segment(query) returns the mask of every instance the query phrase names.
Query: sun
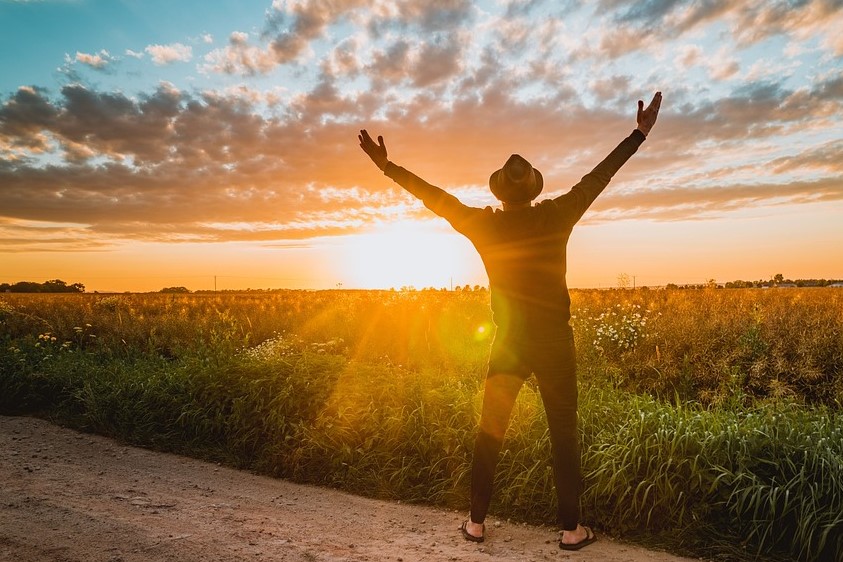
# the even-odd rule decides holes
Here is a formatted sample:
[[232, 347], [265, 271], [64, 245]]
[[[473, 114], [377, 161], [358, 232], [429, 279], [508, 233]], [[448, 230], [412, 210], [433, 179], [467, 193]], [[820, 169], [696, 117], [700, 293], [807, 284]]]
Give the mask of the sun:
[[405, 221], [383, 225], [365, 233], [347, 237], [344, 245], [342, 274], [346, 279], [345, 286], [351, 288], [389, 288], [414, 287], [418, 289], [429, 287], [440, 288], [449, 287], [453, 284], [486, 284], [480, 260], [470, 242], [459, 234], [451, 232], [431, 221]]

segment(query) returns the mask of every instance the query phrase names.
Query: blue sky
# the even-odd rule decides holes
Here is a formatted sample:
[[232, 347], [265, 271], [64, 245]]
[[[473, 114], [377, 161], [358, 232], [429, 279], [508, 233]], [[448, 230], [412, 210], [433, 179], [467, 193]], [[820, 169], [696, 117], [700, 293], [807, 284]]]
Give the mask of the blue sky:
[[[779, 271], [790, 277], [843, 277], [841, 212], [843, 207], [843, 1], [695, 2], [677, 0], [576, 2], [551, 0], [400, 2], [349, 0], [248, 1], [0, 1], [0, 255], [0, 281], [62, 277], [102, 289], [147, 289], [181, 280], [197, 289], [215, 275], [229, 278], [231, 286], [363, 286], [484, 284], [483, 268], [467, 243], [372, 167], [356, 145], [357, 128], [384, 135], [392, 159], [473, 205], [496, 205], [485, 182], [511, 153], [521, 153], [545, 174], [545, 197], [566, 191], [635, 126], [635, 102], [663, 90], [663, 112], [649, 139], [594, 205], [572, 237], [569, 280], [573, 286], [608, 286], [623, 272], [651, 284], [768, 277]], [[364, 255], [396, 253], [413, 244], [416, 259], [384, 271]]]

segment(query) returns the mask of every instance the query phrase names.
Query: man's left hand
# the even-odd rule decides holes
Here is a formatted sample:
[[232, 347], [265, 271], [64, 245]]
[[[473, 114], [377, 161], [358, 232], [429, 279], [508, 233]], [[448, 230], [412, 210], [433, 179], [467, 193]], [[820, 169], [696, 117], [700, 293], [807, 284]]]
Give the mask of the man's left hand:
[[637, 127], [646, 137], [656, 121], [662, 99], [662, 94], [659, 90], [654, 96], [652, 100], [645, 110], [643, 100], [638, 101], [637, 123], [638, 127]]

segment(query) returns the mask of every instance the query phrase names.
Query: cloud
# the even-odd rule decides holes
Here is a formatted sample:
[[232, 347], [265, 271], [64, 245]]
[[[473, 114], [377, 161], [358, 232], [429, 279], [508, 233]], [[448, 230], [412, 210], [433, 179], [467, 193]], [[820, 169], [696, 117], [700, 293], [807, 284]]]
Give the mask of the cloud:
[[236, 31], [230, 34], [229, 43], [226, 47], [214, 50], [205, 55], [206, 64], [202, 69], [219, 73], [252, 75], [268, 73], [277, 66], [276, 58], [264, 48], [248, 45], [248, 33]]
[[[337, 0], [330, 2], [319, 0], [275, 0], [266, 22], [265, 45], [248, 43], [245, 34], [232, 34], [228, 46], [207, 53], [205, 70], [229, 74], [255, 75], [268, 73], [278, 66], [297, 63], [312, 55], [311, 44], [326, 37], [329, 27], [346, 20], [352, 20], [367, 29], [373, 40], [396, 30], [403, 36], [408, 29], [417, 30], [419, 40], [408, 38], [408, 42], [418, 43], [417, 54], [418, 63], [413, 78], [417, 84], [426, 85], [437, 81], [457, 69], [458, 54], [446, 50], [459, 47], [462, 41], [455, 39], [466, 23], [474, 17], [474, 8], [469, 0], [449, 0], [425, 3], [410, 1], [372, 6], [363, 0]], [[364, 65], [347, 47], [360, 47], [359, 42], [353, 41], [346, 44], [346, 50], [334, 53], [345, 57], [343, 64], [354, 63], [354, 70]]]
[[372, 62], [368, 68], [375, 80], [384, 80], [388, 82], [398, 82], [405, 78], [410, 54], [410, 45], [406, 40], [400, 39], [390, 45], [385, 50], [375, 51]]
[[[713, 53], [706, 53], [701, 46], [693, 43], [679, 45], [676, 50], [676, 54], [673, 58], [674, 65], [682, 72], [686, 72], [695, 68], [704, 68], [708, 74], [713, 80], [722, 81], [737, 77], [740, 70], [740, 64], [734, 53], [734, 49], [724, 46]], [[752, 69], [750, 72], [756, 79], [764, 75], [758, 67]]]
[[420, 41], [413, 44], [403, 39], [398, 39], [384, 49], [374, 51], [371, 62], [364, 68], [377, 91], [385, 84], [399, 84], [405, 82], [415, 88], [429, 88], [457, 75], [463, 67], [462, 59], [467, 43], [467, 37], [459, 34], [452, 34], [433, 41]]
[[703, 189], [698, 186], [684, 186], [623, 193], [611, 192], [604, 194], [594, 205], [592, 221], [611, 220], [627, 217], [643, 218], [659, 220], [679, 220], [719, 218], [727, 213], [754, 207], [765, 207], [822, 202], [843, 201], [843, 177], [837, 176], [814, 181], [803, 181], [786, 183], [756, 183], [719, 185]]
[[468, 0], [440, 0], [436, 2], [421, 2], [407, 1], [398, 3], [398, 20], [420, 27], [421, 31], [425, 33], [431, 33], [441, 31], [453, 31], [461, 28], [470, 21], [473, 15], [473, 4]]
[[426, 43], [419, 51], [413, 74], [413, 85], [418, 88], [426, 88], [454, 76], [460, 70], [461, 64], [462, 45], [456, 37], [452, 37], [440, 43]]
[[759, 43], [772, 37], [783, 36], [805, 40], [818, 37], [823, 47], [834, 56], [843, 55], [843, 37], [838, 31], [843, 23], [843, 4], [834, 0], [800, 0], [796, 2], [781, 0], [766, 2], [731, 2], [727, 0], [711, 0], [704, 2], [688, 0], [653, 0], [631, 4], [622, 0], [602, 0], [596, 10], [596, 14], [603, 14], [597, 48], [580, 50], [579, 56], [590, 58], [617, 58], [642, 49], [656, 48], [665, 42], [686, 37], [692, 38], [701, 30], [716, 23], [727, 28], [727, 35], [741, 48]]
[[843, 4], [833, 0], [803, 0], [799, 2], [789, 2], [781, 0], [773, 2], [751, 3], [734, 11], [733, 16], [735, 22], [734, 29], [739, 43], [752, 44], [774, 35], [787, 35], [804, 40], [819, 37], [823, 46], [836, 56], [843, 55], [843, 40], [840, 36], [839, 30], [843, 20]]
[[504, 19], [510, 20], [516, 18], [529, 16], [532, 11], [538, 6], [541, 5], [543, 0], [511, 0], [505, 4], [505, 8]]
[[267, 73], [278, 66], [295, 62], [305, 54], [311, 42], [323, 37], [327, 28], [354, 10], [367, 5], [363, 0], [337, 0], [330, 2], [319, 0], [274, 0], [266, 24], [268, 30], [265, 34], [271, 37], [266, 46], [252, 45], [247, 43], [248, 36], [241, 32], [232, 33], [227, 46], [208, 53], [205, 58], [208, 64], [204, 68], [209, 71], [230, 74], [254, 75]]
[[50, 150], [51, 144], [44, 131], [49, 130], [58, 115], [58, 109], [52, 105], [46, 97], [44, 89], [35, 87], [23, 86], [0, 107], [0, 140], [7, 150], [23, 149], [34, 154], [39, 154]]
[[617, 101], [621, 101], [626, 99], [630, 90], [631, 77], [624, 75], [616, 75], [609, 77], [595, 80], [590, 83], [590, 89], [595, 96], [602, 102]]
[[75, 61], [95, 69], [98, 70], [103, 70], [114, 60], [107, 50], [103, 49], [99, 53], [93, 54], [82, 53], [77, 51], [75, 57]]
[[740, 78], [745, 82], [760, 82], [780, 78], [792, 76], [797, 69], [803, 64], [800, 61], [783, 59], [776, 57], [772, 59], [759, 59], [752, 63], [752, 64]]
[[102, 240], [100, 236], [94, 233], [85, 225], [75, 224], [47, 223], [4, 218], [0, 217], [0, 248], [5, 253], [60, 252], [85, 251], [100, 251], [108, 249], [113, 243]]
[[798, 170], [818, 170], [835, 174], [843, 175], [843, 159], [841, 155], [843, 151], [843, 140], [834, 140], [803, 151], [797, 154], [772, 160], [769, 164], [775, 173], [781, 174]]
[[163, 45], [155, 44], [147, 46], [144, 51], [149, 54], [153, 62], [157, 65], [165, 65], [177, 62], [189, 62], [193, 56], [192, 47], [179, 43], [174, 43], [167, 45]]
[[352, 36], [339, 42], [330, 53], [323, 61], [321, 67], [323, 73], [335, 77], [356, 77], [362, 68], [363, 64], [358, 55], [360, 48], [360, 41], [356, 38]]
[[722, 47], [712, 56], [706, 60], [705, 65], [708, 68], [711, 78], [718, 81], [726, 80], [738, 74], [740, 67], [738, 61], [730, 52], [728, 48]]
[[140, 59], [144, 57], [144, 52], [138, 52], [134, 51], [131, 49], [126, 49], [125, 51], [125, 55], [133, 58]]
[[[171, 228], [208, 237], [213, 230], [223, 239], [283, 238], [317, 232], [336, 233], [360, 225], [352, 216], [375, 213], [372, 200], [364, 204], [356, 192], [326, 200], [318, 188], [329, 182], [350, 187], [345, 177], [349, 170], [340, 157], [334, 169], [328, 169], [312, 156], [325, 151], [323, 142], [338, 134], [345, 153], [357, 149], [352, 128], [333, 129], [303, 143], [297, 138], [302, 132], [272, 118], [260, 117], [245, 97], [206, 95], [193, 99], [165, 84], [156, 93], [133, 100], [119, 94], [92, 91], [77, 85], [63, 88], [61, 103], [53, 103], [37, 90], [22, 89], [0, 109], [0, 135], [4, 139], [17, 139], [36, 148], [41, 135], [55, 139], [65, 152], [65, 165], [7, 165], [0, 168], [0, 181], [5, 187], [0, 197], [3, 214], [27, 220], [66, 221], [72, 219], [100, 231], [133, 232], [132, 236], [169, 238]], [[274, 225], [256, 232], [207, 227], [199, 230], [194, 223], [256, 222]], [[336, 104], [336, 91], [316, 89], [304, 104]], [[88, 164], [83, 160], [93, 155], [110, 158], [108, 163]], [[367, 164], [357, 154], [351, 169], [363, 170]], [[324, 144], [337, 146], [338, 138]], [[278, 147], [286, 147], [282, 155], [277, 154]]]
[[674, 58], [675, 62], [680, 69], [688, 70], [698, 65], [702, 62], [704, 57], [703, 50], [699, 45], [693, 44], [680, 45], [677, 53]]

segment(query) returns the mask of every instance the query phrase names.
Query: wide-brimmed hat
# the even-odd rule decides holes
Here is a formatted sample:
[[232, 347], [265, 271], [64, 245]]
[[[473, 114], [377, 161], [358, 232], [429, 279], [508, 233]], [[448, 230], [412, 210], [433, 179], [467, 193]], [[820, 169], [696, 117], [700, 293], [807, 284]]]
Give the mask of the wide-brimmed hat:
[[512, 154], [502, 168], [491, 174], [489, 181], [490, 189], [497, 199], [503, 202], [514, 204], [532, 201], [540, 194], [543, 188], [543, 178], [541, 173], [531, 166], [529, 162], [518, 154]]

